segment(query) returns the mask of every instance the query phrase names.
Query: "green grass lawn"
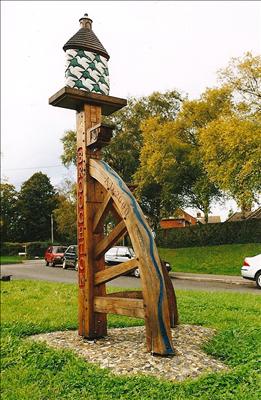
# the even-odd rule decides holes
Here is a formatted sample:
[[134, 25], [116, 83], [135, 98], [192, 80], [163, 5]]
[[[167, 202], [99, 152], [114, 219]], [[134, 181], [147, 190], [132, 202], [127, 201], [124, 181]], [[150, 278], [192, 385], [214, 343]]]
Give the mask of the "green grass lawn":
[[261, 244], [253, 243], [248, 244], [239, 244], [214, 246], [196, 247], [172, 249], [160, 248], [159, 252], [162, 258], [170, 262], [172, 266], [173, 271], [180, 272], [197, 273], [229, 275], [240, 275], [240, 271], [244, 258], [254, 256], [261, 253]]
[[[182, 383], [173, 383], [144, 376], [129, 377], [125, 376], [118, 377], [105, 370], [86, 362], [69, 351], [63, 350], [55, 350], [42, 343], [37, 343], [25, 339], [28, 335], [44, 332], [77, 328], [77, 290], [75, 285], [33, 281], [13, 281], [1, 283], [2, 297], [2, 322], [1, 326], [2, 332], [2, 373], [2, 400], [57, 400], [61, 399], [88, 400], [130, 399], [135, 400], [153, 399], [158, 400], [256, 400], [260, 398], [260, 382], [258, 374], [258, 356], [260, 352], [261, 334], [260, 319], [261, 299], [260, 295], [178, 291], [177, 296], [181, 323], [194, 324], [217, 328], [218, 334], [204, 346], [205, 351], [220, 359], [230, 367], [230, 371], [225, 373], [212, 373], [193, 380], [188, 380]], [[144, 323], [140, 320], [114, 315], [109, 317], [109, 327], [131, 326]]]
[[22, 258], [19, 256], [0, 256], [0, 263], [1, 265], [5, 264], [22, 263]]

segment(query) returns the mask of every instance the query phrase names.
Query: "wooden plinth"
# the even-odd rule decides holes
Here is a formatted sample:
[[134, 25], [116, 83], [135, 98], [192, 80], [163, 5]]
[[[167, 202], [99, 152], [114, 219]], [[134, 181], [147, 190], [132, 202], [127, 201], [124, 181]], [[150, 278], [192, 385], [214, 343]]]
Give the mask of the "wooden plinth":
[[93, 93], [91, 93], [81, 90], [75, 89], [68, 87], [64, 87], [52, 96], [51, 96], [49, 100], [49, 104], [55, 106], [63, 108], [72, 109], [78, 111], [82, 109], [84, 104], [87, 104], [101, 107], [101, 111], [102, 115], [108, 116], [122, 108], [127, 105], [127, 100], [121, 98]]

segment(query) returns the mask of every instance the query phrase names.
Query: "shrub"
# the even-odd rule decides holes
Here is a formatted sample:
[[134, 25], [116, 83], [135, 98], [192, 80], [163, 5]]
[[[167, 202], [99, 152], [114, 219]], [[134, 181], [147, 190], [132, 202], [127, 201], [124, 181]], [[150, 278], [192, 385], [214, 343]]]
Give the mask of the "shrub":
[[45, 252], [47, 248], [50, 244], [49, 242], [42, 242], [38, 241], [40, 242], [30, 242], [26, 244], [27, 248], [27, 257], [30, 258], [37, 256], [42, 257], [43, 257]]
[[14, 255], [18, 255], [19, 252], [25, 252], [25, 245], [26, 247], [26, 252], [27, 258], [32, 258], [36, 256], [41, 257], [43, 257], [45, 252], [47, 248], [51, 243], [38, 241], [38, 242], [16, 243], [9, 243], [7, 242], [1, 243], [1, 255], [10, 256]]
[[188, 247], [202, 246], [226, 244], [230, 244], [257, 243], [261, 243], [261, 220], [253, 219], [249, 220], [234, 222], [227, 222], [214, 224], [196, 225], [183, 228], [170, 229], [166, 230], [160, 229], [157, 233], [156, 237], [157, 245], [161, 247], [173, 248]]
[[3, 242], [5, 243], [1, 243], [1, 249], [0, 253], [1, 255], [12, 256], [16, 255], [17, 256], [19, 252], [24, 252], [25, 250], [24, 245], [21, 243], [17, 243]]

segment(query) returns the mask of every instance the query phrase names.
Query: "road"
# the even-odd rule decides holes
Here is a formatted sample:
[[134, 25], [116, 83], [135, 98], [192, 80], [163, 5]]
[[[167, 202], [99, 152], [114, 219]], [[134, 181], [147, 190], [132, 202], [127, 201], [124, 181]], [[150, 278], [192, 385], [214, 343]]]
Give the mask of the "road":
[[[31, 261], [27, 261], [22, 264], [1, 265], [1, 276], [6, 275], [11, 275], [13, 280], [22, 279], [41, 280], [58, 282], [73, 283], [77, 284], [77, 272], [71, 269], [63, 270], [60, 266], [54, 267], [46, 267], [44, 260], [35, 260]], [[236, 292], [257, 294], [261, 295], [261, 291], [257, 289], [253, 281], [243, 285], [228, 284], [219, 282], [201, 282], [185, 279], [187, 280], [177, 279], [172, 279], [175, 289], [208, 291], [217, 291]], [[125, 288], [141, 288], [141, 280], [134, 277], [126, 276], [122, 276], [107, 284], [111, 286]]]

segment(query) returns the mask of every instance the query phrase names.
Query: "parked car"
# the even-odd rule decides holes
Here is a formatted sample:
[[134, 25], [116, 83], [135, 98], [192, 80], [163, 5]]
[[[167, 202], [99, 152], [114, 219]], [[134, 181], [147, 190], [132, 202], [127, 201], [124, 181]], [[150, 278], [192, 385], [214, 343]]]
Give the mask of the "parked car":
[[[118, 264], [129, 260], [135, 258], [135, 254], [133, 249], [131, 247], [125, 246], [114, 246], [105, 253], [105, 263], [109, 266]], [[130, 272], [130, 274], [133, 274], [136, 278], [140, 277], [140, 273], [139, 268], [137, 268]], [[165, 260], [161, 260], [161, 261], [165, 266], [168, 272], [171, 271], [171, 267], [169, 263]]]
[[65, 269], [68, 267], [72, 267], [76, 270], [78, 270], [78, 250], [77, 245], [70, 245], [66, 250], [64, 254], [63, 262], [62, 266], [64, 270]]
[[243, 278], [255, 281], [258, 288], [261, 289], [261, 254], [260, 254], [253, 257], [248, 257], [244, 259], [243, 265], [241, 269], [241, 274]]
[[66, 246], [49, 246], [46, 251], [45, 254], [44, 259], [45, 257], [46, 266], [49, 266], [49, 264], [53, 267], [58, 264], [62, 264], [64, 255], [64, 253], [67, 248]]

